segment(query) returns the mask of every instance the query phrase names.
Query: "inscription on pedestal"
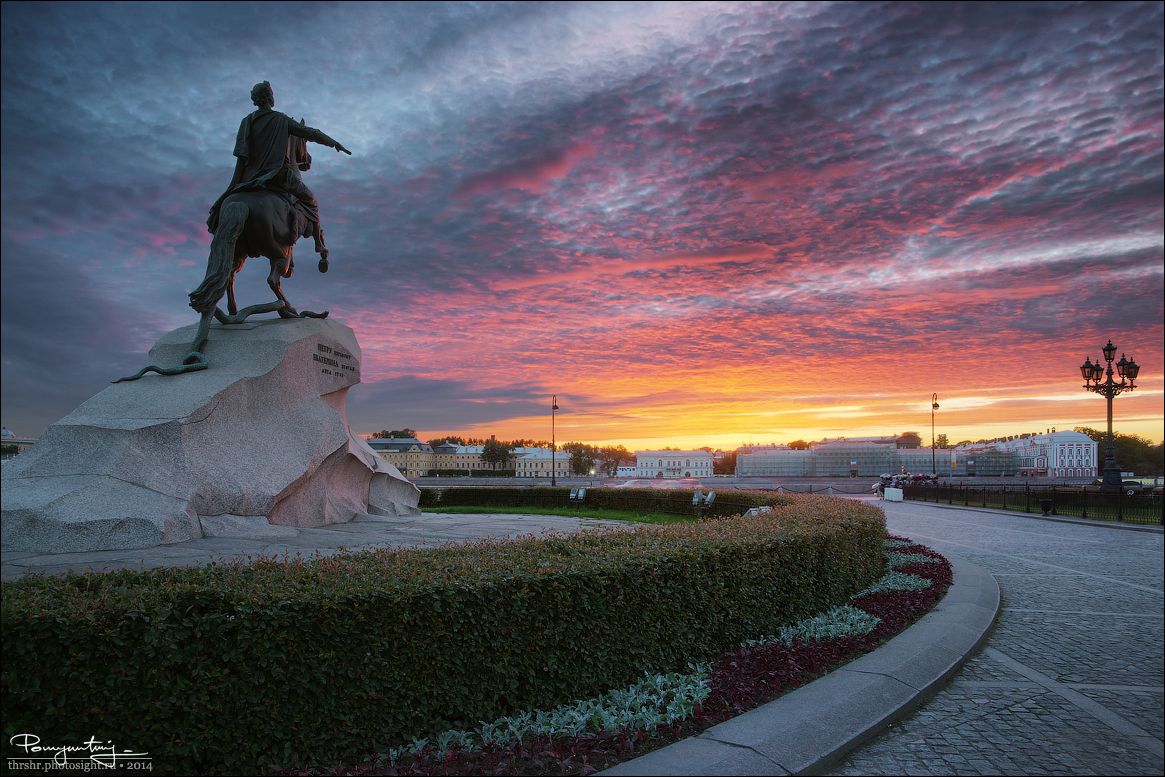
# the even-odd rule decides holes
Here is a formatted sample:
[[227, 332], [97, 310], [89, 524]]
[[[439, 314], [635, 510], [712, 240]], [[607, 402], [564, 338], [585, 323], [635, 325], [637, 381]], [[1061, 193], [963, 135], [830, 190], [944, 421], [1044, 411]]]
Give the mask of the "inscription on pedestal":
[[331, 377], [342, 379], [347, 378], [359, 381], [358, 366], [353, 363], [353, 356], [346, 352], [321, 343], [317, 343], [317, 352], [312, 355], [313, 361], [320, 365], [320, 374]]

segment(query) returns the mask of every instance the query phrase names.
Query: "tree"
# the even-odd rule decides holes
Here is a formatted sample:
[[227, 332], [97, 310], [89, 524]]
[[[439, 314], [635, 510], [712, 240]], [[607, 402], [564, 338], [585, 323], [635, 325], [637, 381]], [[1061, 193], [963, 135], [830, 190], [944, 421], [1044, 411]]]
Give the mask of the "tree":
[[521, 438], [515, 440], [511, 443], [513, 447], [541, 448], [548, 449], [552, 447], [550, 441]]
[[408, 428], [398, 430], [382, 430], [372, 434], [372, 438], [376, 439], [397, 438], [415, 438], [417, 435], [416, 431]]
[[[1147, 438], [1137, 435], [1114, 433], [1114, 451], [1118, 465], [1122, 471], [1130, 471], [1144, 475], [1158, 475], [1165, 474], [1165, 459], [1163, 459], [1164, 444], [1155, 444]], [[1107, 431], [1086, 427], [1075, 427], [1074, 431], [1085, 434], [1098, 443], [1098, 462], [1102, 469], [1107, 449]]]
[[955, 444], [955, 447], [962, 447], [971, 445], [973, 443], [969, 440], [961, 440]]
[[504, 469], [508, 467], [512, 457], [512, 445], [493, 439], [483, 442], [483, 450], [481, 456], [483, 463], [493, 465], [495, 469]]
[[713, 474], [724, 474], [731, 475], [735, 474], [737, 455], [736, 451], [725, 452], [719, 460], [714, 459], [713, 470]]
[[615, 477], [619, 465], [625, 461], [633, 460], [633, 456], [623, 445], [617, 446], [605, 446], [598, 450], [597, 458], [601, 469], [608, 477]]
[[568, 442], [561, 446], [562, 450], [570, 453], [570, 462], [571, 470], [574, 474], [583, 475], [590, 474], [595, 465], [598, 452], [595, 447], [579, 442]]
[[909, 431], [898, 436], [896, 443], [898, 448], [917, 448], [921, 447], [922, 441], [921, 436], [917, 432]]
[[947, 449], [951, 447], [949, 441], [948, 434], [938, 434], [935, 441], [935, 446], [940, 449]]
[[809, 443], [803, 440], [795, 440], [797, 441], [790, 442], [787, 447], [794, 450], [805, 450], [809, 448]]
[[459, 436], [446, 436], [435, 438], [429, 441], [429, 444], [434, 447], [447, 443], [450, 443], [456, 445], [466, 445], [464, 438]]

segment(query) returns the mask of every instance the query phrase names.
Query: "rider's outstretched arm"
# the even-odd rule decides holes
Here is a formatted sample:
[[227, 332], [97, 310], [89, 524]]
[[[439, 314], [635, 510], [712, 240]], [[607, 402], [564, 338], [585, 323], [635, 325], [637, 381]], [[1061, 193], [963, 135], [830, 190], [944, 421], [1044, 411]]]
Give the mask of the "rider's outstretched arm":
[[348, 154], [351, 155], [351, 152], [341, 144], [319, 130], [299, 123], [294, 121], [290, 121], [288, 129], [289, 133], [296, 136], [305, 138], [310, 141], [331, 147]]

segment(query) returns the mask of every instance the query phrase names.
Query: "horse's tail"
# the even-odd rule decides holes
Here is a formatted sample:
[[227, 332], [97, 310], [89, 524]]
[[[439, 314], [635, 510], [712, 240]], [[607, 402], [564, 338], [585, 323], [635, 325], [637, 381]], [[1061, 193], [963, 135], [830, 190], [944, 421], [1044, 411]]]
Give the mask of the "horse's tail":
[[249, 213], [249, 209], [246, 203], [235, 201], [224, 204], [220, 211], [218, 225], [211, 245], [206, 274], [201, 284], [189, 294], [191, 307], [202, 314], [213, 312], [225, 293], [234, 269], [236, 244], [244, 229]]

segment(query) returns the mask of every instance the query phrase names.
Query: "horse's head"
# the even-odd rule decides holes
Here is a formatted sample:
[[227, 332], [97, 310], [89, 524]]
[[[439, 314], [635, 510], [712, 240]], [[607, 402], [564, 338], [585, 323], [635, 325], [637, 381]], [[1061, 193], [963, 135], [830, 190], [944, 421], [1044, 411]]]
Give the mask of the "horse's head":
[[[290, 156], [300, 171], [306, 171], [310, 169], [311, 165], [311, 157], [307, 147], [307, 142], [305, 138], [294, 136], [289, 136]], [[306, 126], [305, 119], [301, 118], [299, 124]]]

